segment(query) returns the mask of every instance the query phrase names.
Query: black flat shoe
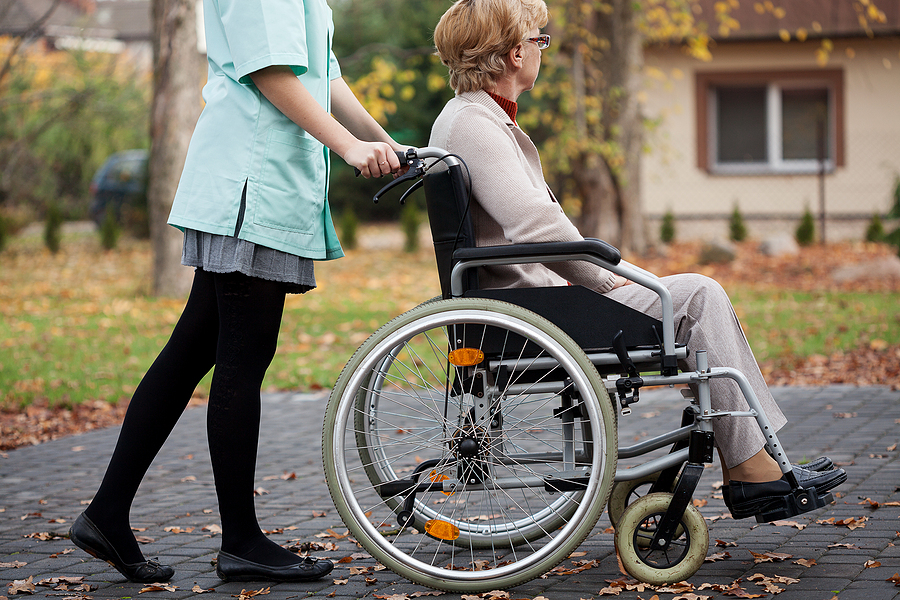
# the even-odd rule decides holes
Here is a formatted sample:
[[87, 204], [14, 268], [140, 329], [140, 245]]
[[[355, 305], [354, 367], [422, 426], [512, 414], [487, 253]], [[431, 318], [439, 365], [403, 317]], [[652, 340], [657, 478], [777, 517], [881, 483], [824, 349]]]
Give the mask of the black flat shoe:
[[329, 560], [322, 560], [311, 557], [304, 557], [300, 563], [284, 566], [270, 566], [253, 562], [220, 550], [218, 556], [216, 572], [219, 578], [226, 582], [237, 581], [241, 582], [254, 581], [299, 582], [315, 580], [323, 577], [332, 571], [334, 564]]
[[174, 569], [152, 560], [129, 564], [124, 562], [114, 548], [100, 531], [83, 512], [73, 524], [69, 532], [69, 538], [77, 546], [89, 554], [107, 562], [116, 569], [130, 581], [141, 583], [160, 583], [168, 581], [174, 574]]
[[[791, 486], [783, 475], [781, 479], [768, 482], [756, 483], [733, 481], [729, 481], [728, 498], [728, 504], [733, 518], [738, 519], [754, 516], [769, 511], [772, 507], [781, 505], [785, 496], [791, 493]], [[817, 495], [821, 496], [831, 489], [846, 481], [847, 476], [843, 469], [836, 468], [824, 471], [811, 471], [798, 466], [794, 465], [793, 470], [799, 484], [804, 489], [815, 488]]]
[[[822, 456], [802, 465], [792, 464], [795, 474], [799, 479], [799, 475], [797, 469], [801, 469], [818, 472], [830, 470], [835, 466], [829, 457]], [[729, 485], [725, 484], [720, 489], [722, 492], [724, 501], [728, 509], [731, 510], [731, 501], [729, 489]]]

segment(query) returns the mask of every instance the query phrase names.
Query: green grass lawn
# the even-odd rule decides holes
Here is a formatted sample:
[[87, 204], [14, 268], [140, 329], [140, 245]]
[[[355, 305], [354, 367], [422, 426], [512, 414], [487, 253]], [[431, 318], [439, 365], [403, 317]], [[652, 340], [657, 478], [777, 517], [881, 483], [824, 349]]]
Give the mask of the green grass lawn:
[[851, 349], [863, 344], [882, 345], [900, 345], [900, 294], [879, 292], [811, 292], [756, 290], [749, 288], [736, 288], [730, 295], [758, 361], [777, 361], [793, 356], [804, 357], [816, 354], [828, 355], [837, 351]]
[[[61, 253], [52, 256], [43, 247], [39, 236], [14, 238], [0, 257], [0, 408], [14, 409], [37, 402], [58, 406], [98, 399], [113, 402], [128, 398], [163, 345], [180, 314], [184, 301], [149, 297], [150, 255], [148, 243], [123, 239], [118, 250], [104, 253], [94, 232], [64, 235]], [[347, 258], [317, 265], [318, 289], [304, 295], [288, 297], [277, 353], [263, 386], [268, 390], [306, 390], [330, 388], [353, 351], [385, 321], [440, 293], [431, 250], [426, 247], [414, 255], [397, 250], [360, 250], [349, 252]], [[861, 344], [900, 344], [900, 293], [761, 291], [748, 286], [730, 289], [737, 310], [759, 361], [772, 363], [853, 348]], [[203, 396], [208, 388], [208, 376], [198, 391]]]

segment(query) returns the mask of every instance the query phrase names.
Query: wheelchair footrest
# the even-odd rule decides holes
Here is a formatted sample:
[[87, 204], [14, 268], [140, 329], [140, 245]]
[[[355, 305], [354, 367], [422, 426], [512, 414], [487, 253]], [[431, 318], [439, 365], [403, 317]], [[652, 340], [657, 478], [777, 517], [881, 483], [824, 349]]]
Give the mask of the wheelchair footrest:
[[834, 496], [829, 492], [820, 495], [814, 487], [806, 489], [800, 488], [778, 500], [774, 500], [756, 515], [757, 522], [768, 522], [785, 519], [823, 507], [834, 502]]

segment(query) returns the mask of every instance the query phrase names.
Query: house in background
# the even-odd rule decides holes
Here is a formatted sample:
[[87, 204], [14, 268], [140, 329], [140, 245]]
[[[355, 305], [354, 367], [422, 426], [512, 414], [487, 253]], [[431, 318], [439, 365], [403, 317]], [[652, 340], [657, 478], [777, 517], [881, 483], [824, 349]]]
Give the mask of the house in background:
[[23, 37], [44, 44], [46, 50], [81, 50], [122, 54], [132, 61], [141, 71], [148, 72], [152, 69], [152, 36], [150, 0], [61, 0], [54, 9], [54, 0], [0, 0], [0, 36]]
[[[794, 0], [777, 3], [742, 0], [731, 14], [741, 26], [726, 36], [713, 34], [712, 60], [706, 63], [690, 57], [678, 45], [651, 45], [644, 50], [648, 81], [643, 114], [659, 124], [646, 135], [651, 152], [643, 158], [641, 186], [645, 212], [649, 218], [651, 236], [658, 235], [658, 219], [669, 210], [675, 215], [680, 239], [728, 237], [727, 220], [736, 205], [740, 210], [753, 238], [763, 238], [774, 232], [793, 232], [806, 207], [817, 216], [824, 205], [827, 240], [861, 238], [873, 213], [885, 214], [892, 205], [892, 194], [900, 174], [900, 0], [874, 0], [887, 22], [862, 24], [851, 0]], [[700, 0], [702, 18], [716, 28], [714, 0]], [[827, 58], [819, 51], [825, 38], [834, 46]]]

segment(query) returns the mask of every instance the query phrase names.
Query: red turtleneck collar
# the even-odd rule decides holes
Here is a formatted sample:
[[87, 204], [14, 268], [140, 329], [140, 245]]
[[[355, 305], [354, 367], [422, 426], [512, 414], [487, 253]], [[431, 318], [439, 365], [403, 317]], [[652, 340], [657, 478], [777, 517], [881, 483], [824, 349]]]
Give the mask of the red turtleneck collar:
[[506, 112], [513, 122], [513, 123], [517, 125], [516, 121], [517, 109], [517, 103], [513, 101], [488, 91], [487, 92], [494, 101]]

